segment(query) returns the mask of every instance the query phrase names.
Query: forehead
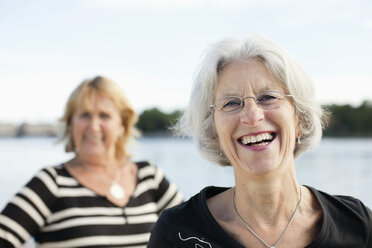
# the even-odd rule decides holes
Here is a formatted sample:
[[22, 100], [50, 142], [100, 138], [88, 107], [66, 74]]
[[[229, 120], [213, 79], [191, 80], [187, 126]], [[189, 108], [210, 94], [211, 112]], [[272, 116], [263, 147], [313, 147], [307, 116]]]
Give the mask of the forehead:
[[266, 90], [280, 90], [284, 88], [275, 80], [267, 69], [265, 65], [260, 61], [254, 60], [255, 61], [241, 62], [234, 62], [230, 63], [223, 68], [219, 73], [218, 82], [215, 94], [216, 96], [233, 95], [245, 95], [256, 94]]
[[94, 109], [102, 110], [107, 111], [117, 111], [117, 108], [111, 98], [103, 94], [94, 92], [89, 93], [91, 94], [87, 94], [82, 97], [81, 97], [77, 103], [76, 110], [79, 111], [91, 111]]

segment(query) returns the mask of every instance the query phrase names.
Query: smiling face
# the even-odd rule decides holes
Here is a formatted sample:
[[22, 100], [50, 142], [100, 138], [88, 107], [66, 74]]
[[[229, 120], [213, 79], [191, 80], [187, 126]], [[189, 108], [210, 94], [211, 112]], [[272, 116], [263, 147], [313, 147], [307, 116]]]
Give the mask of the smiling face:
[[[225, 154], [231, 162], [236, 171], [258, 176], [267, 174], [294, 163], [293, 150], [294, 150], [297, 128], [297, 123], [291, 101], [288, 99], [279, 101], [273, 108], [265, 109], [258, 107], [252, 98], [246, 98], [244, 108], [240, 111], [231, 113], [215, 110], [214, 115], [215, 127], [221, 147]], [[220, 72], [214, 99], [215, 101], [228, 96], [254, 96], [268, 90], [274, 90], [286, 93], [282, 86], [271, 76], [262, 62], [253, 60], [245, 63], [235, 62], [226, 65]]]
[[72, 118], [72, 134], [73, 140], [78, 156], [85, 162], [102, 160], [103, 159], [115, 159], [116, 144], [117, 144], [119, 138], [123, 136], [124, 130], [118, 110], [111, 99], [103, 95], [94, 93], [90, 98], [85, 101], [86, 104], [79, 104]]

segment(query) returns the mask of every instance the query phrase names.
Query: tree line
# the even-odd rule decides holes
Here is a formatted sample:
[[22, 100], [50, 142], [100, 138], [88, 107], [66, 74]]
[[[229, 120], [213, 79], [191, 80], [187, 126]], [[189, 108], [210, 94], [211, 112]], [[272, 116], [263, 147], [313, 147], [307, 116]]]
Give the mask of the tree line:
[[170, 113], [165, 113], [161, 111], [157, 108], [152, 108], [142, 112], [139, 117], [138, 122], [136, 126], [143, 134], [148, 135], [158, 134], [165, 135], [170, 134], [169, 128], [172, 126], [176, 123], [182, 112], [183, 111], [177, 110]]
[[326, 136], [357, 137], [372, 137], [372, 101], [364, 101], [360, 106], [354, 107], [350, 105], [330, 105], [326, 106], [326, 108], [330, 114], [329, 115], [326, 128], [324, 134]]
[[[372, 102], [368, 101], [364, 101], [360, 106], [354, 107], [350, 105], [326, 105], [325, 107], [328, 113], [328, 116], [326, 124], [326, 128], [324, 132], [324, 136], [339, 137], [372, 137]], [[182, 112], [181, 110], [177, 110], [170, 113], [165, 113], [157, 108], [152, 108], [142, 112], [139, 117], [139, 120], [136, 127], [145, 135], [151, 135], [155, 134], [166, 135], [170, 134], [169, 129], [172, 126], [176, 123]]]

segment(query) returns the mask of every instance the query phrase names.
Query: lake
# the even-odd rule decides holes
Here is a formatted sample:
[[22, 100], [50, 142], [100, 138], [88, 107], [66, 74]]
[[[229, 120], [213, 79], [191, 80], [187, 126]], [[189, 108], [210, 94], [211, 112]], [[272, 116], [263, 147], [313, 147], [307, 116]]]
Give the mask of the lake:
[[[359, 198], [372, 209], [372, 195], [369, 191], [372, 187], [372, 139], [324, 138], [318, 149], [303, 155], [296, 162], [297, 176], [301, 184], [309, 185], [332, 194], [345, 194]], [[192, 140], [188, 139], [180, 139], [169, 137], [159, 138], [140, 138], [134, 150], [134, 160], [148, 160], [162, 169], [170, 180], [182, 191], [186, 199], [195, 194], [207, 185], [230, 186], [234, 184], [232, 168], [218, 166], [210, 163], [199, 155]], [[65, 153], [63, 144], [56, 142], [56, 138], [41, 138], [0, 138], [0, 208], [3, 208], [7, 201], [42, 167], [61, 163], [71, 158], [72, 154]]]

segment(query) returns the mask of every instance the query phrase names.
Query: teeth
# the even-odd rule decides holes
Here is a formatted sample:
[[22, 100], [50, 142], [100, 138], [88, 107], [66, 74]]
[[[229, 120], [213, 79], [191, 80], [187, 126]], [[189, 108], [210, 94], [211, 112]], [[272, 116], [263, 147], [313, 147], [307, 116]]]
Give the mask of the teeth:
[[254, 143], [264, 141], [264, 142], [257, 144], [259, 145], [263, 145], [267, 144], [273, 139], [273, 135], [269, 133], [262, 133], [262, 134], [255, 136], [246, 136], [241, 138], [241, 143], [245, 145], [252, 143]]

